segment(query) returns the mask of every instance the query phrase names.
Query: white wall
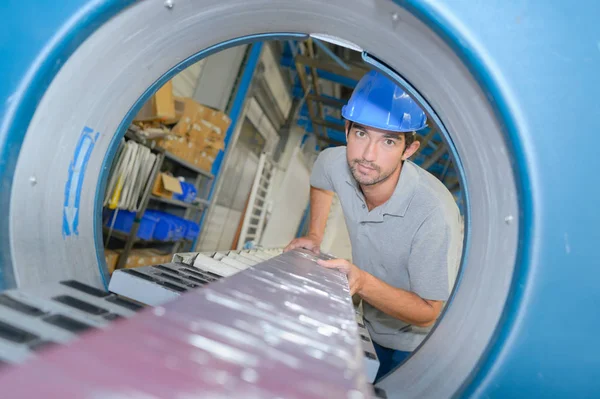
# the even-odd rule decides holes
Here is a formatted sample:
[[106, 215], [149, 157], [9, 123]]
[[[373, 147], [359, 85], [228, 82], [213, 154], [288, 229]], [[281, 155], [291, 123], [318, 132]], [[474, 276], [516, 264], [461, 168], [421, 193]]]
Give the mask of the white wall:
[[287, 169], [282, 175], [282, 180], [276, 192], [273, 192], [274, 201], [272, 211], [263, 234], [260, 244], [265, 247], [270, 248], [279, 248], [285, 246], [294, 238], [302, 217], [304, 211], [308, 203], [310, 187], [310, 170], [306, 167], [300, 148], [296, 147]]
[[193, 97], [198, 81], [200, 75], [207, 58], [204, 58], [184, 70], [176, 75], [172, 80], [173, 84], [173, 95], [180, 97]]
[[201, 71], [193, 97], [199, 103], [224, 111], [228, 101], [242, 62], [247, 46], [237, 46], [219, 52], [207, 57]]

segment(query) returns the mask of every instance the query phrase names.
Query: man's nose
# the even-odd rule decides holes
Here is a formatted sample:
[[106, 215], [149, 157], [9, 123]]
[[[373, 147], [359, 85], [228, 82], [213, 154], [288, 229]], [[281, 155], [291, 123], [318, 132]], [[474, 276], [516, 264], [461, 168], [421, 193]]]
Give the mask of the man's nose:
[[363, 152], [363, 159], [370, 162], [374, 162], [376, 159], [377, 151], [375, 143], [371, 142], [369, 142], [365, 148]]

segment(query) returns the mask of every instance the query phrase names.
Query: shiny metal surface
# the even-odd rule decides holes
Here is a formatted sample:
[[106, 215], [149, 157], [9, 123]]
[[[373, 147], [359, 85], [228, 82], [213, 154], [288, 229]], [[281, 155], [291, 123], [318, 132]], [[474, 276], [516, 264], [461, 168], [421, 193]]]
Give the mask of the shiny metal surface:
[[[372, 397], [372, 388], [367, 382], [363, 362], [363, 350], [346, 277], [342, 273], [317, 266], [315, 255], [303, 250], [286, 253], [251, 267], [244, 271], [196, 290], [190, 290], [175, 301], [144, 311], [134, 318], [117, 323], [107, 331], [85, 335], [72, 345], [51, 350], [26, 364], [0, 373], [0, 382], [5, 397], [121, 398], [127, 397], [214, 398], [344, 398], [355, 399]], [[25, 379], [38, 382], [34, 384], [22, 384]]]

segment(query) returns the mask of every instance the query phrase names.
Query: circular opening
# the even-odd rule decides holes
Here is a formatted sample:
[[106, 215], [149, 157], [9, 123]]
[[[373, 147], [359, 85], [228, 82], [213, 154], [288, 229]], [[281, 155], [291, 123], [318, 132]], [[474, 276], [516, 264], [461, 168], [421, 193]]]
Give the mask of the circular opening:
[[[196, 61], [184, 70], [179, 66], [174, 69], [180, 72], [159, 89], [160, 96], [149, 90], [129, 112], [115, 137], [126, 136], [131, 152], [146, 148], [143, 158], [154, 149], [155, 153], [146, 169], [142, 186], [138, 175], [129, 174], [126, 185], [137, 186], [137, 197], [121, 200], [118, 177], [126, 173], [127, 160], [131, 158], [123, 141], [115, 141], [107, 153], [107, 160], [119, 155], [100, 184], [109, 186], [103, 196], [103, 220], [97, 224], [104, 230], [104, 253], [109, 265], [109, 273], [116, 268], [149, 265], [168, 261], [174, 253], [191, 251], [210, 252], [246, 248], [256, 245], [267, 247], [283, 247], [295, 237], [307, 234], [306, 207], [284, 204], [286, 191], [281, 185], [273, 192], [259, 187], [252, 195], [254, 181], [264, 168], [273, 166], [273, 172], [285, 173], [290, 166], [289, 159], [279, 162], [284, 154], [294, 150], [287, 142], [293, 134], [303, 139], [294, 143], [306, 156], [306, 164], [311, 164], [320, 150], [346, 145], [346, 128], [341, 117], [341, 105], [347, 102], [358, 80], [369, 70], [375, 69], [396, 82], [419, 103], [428, 115], [428, 127], [417, 132], [417, 139], [421, 144], [410, 160], [431, 173], [451, 191], [459, 208], [469, 209], [460, 183], [464, 180], [463, 169], [449, 134], [432, 108], [408, 82], [384, 63], [351, 43], [327, 35], [327, 42], [319, 40], [320, 34], [312, 37], [263, 42], [258, 38], [240, 38], [220, 46], [223, 50], [232, 43], [250, 42], [241, 46], [229, 47], [231, 57], [241, 59], [235, 75], [225, 81], [225, 95], [220, 104], [213, 98], [222, 93], [200, 91], [208, 81], [214, 81], [215, 72], [205, 71], [205, 75], [195, 75], [202, 68], [208, 69], [225, 59], [211, 48], [209, 57], [198, 60], [198, 54], [189, 58]], [[198, 225], [199, 236], [179, 237], [172, 231], [172, 238], [162, 231], [152, 234], [144, 225], [143, 216], [169, 218], [174, 214]], [[347, 231], [335, 235], [335, 231], [346, 228], [341, 211], [334, 208], [330, 214], [339, 220], [329, 222], [323, 250], [340, 258], [353, 259]], [[235, 118], [231, 127], [222, 125], [223, 143], [217, 136], [211, 147], [190, 151], [209, 140], [207, 130], [200, 130], [200, 124], [214, 119], [210, 105]], [[152, 175], [152, 166], [156, 166], [156, 174], [163, 172], [193, 185], [199, 191], [186, 199], [183, 193], [162, 192], [155, 186], [145, 193], [159, 176]], [[285, 219], [278, 218], [277, 210], [269, 222], [273, 225], [290, 224], [287, 235], [279, 230], [275, 241], [265, 221], [269, 206], [286, 208]], [[173, 115], [161, 116], [158, 105], [161, 101], [174, 102]], [[286, 96], [278, 99], [269, 87], [291, 85]], [[131, 220], [142, 219], [135, 241], [130, 238]], [[458, 274], [458, 264], [449, 271], [449, 284], [452, 290]], [[170, 100], [168, 93], [187, 93], [189, 97]], [[252, 76], [252, 90], [241, 81], [244, 75]], [[454, 244], [460, 254], [463, 246], [462, 234]], [[265, 75], [265, 69], [278, 70], [279, 75]], [[255, 58], [259, 53], [253, 43], [262, 47], [263, 57]], [[191, 87], [185, 86], [191, 76], [196, 80]], [[308, 196], [308, 184], [298, 194]], [[425, 337], [428, 329], [418, 333]], [[209, 104], [201, 106], [196, 99]], [[277, 106], [280, 116], [271, 108]], [[213, 183], [213, 176], [221, 179]], [[273, 139], [277, 144], [267, 145]]]
[[[374, 4], [330, 2], [317, 11], [309, 3], [286, 1], [276, 11], [266, 2], [254, 1], [243, 4], [218, 4], [207, 1], [200, 4], [178, 4], [170, 10], [153, 2], [142, 2], [124, 10], [94, 32], [67, 61], [46, 92], [29, 127], [16, 168], [11, 201], [11, 242], [12, 264], [19, 282], [26, 285], [63, 276], [98, 283], [98, 272], [86, 266], [101, 263], [95, 255], [102, 241], [98, 217], [102, 194], [114, 152], [126, 127], [149, 96], [179, 69], [195, 61], [190, 55], [206, 56], [202, 48], [214, 53], [223, 43], [264, 38], [265, 26], [272, 32], [319, 32], [346, 39], [386, 62], [377, 67], [396, 71], [414, 90], [411, 94], [424, 105], [429, 104], [432, 118], [440, 128], [445, 127], [452, 138], [452, 161], [458, 168], [458, 183], [469, 188], [465, 203], [468, 209], [466, 259], [457, 290], [442, 320], [425, 345], [401, 369], [380, 384], [389, 391], [402, 387], [407, 396], [451, 396], [466, 382], [489, 344], [505, 303], [515, 258], [518, 227], [516, 189], [507, 146], [491, 107], [480, 86], [463, 63], [439, 37], [407, 10], [386, 2]], [[85, 173], [76, 186], [75, 194], [80, 194], [76, 216], [66, 211], [65, 201], [69, 201], [69, 165], [81, 149], [80, 143], [90, 149]], [[78, 234], [65, 234], [64, 225], [72, 227], [75, 217], [78, 221]], [[298, 39], [304, 34], [270, 34], [273, 38]], [[70, 120], [61, 119], [59, 109], [74, 110]], [[152, 31], [142, 30], [142, 22], [157, 27]], [[351, 21], [364, 20], [359, 33]], [[128, 37], [127, 41], [116, 43], [113, 38], [117, 36]], [[33, 246], [39, 247], [39, 255], [26, 251]], [[39, 182], [33, 187], [28, 183], [33, 175]], [[124, 109], [133, 110], [123, 121]], [[25, 226], [39, 225], [35, 232]], [[30, 213], [26, 209], [40, 209], [39, 213]], [[50, 138], [48, 131], [58, 132]]]

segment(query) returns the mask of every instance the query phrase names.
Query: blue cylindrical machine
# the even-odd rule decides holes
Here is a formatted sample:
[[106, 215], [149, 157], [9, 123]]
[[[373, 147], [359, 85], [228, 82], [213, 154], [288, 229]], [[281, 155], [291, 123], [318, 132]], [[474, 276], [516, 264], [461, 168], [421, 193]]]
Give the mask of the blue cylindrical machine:
[[268, 38], [300, 38], [313, 33], [343, 38], [365, 50], [365, 60], [395, 76], [449, 135], [462, 170], [461, 182], [466, 190], [468, 222], [464, 261], [458, 285], [439, 325], [417, 354], [380, 385], [390, 393], [412, 397], [472, 396], [477, 397], [590, 397], [600, 392], [600, 380], [595, 378], [600, 365], [596, 332], [600, 324], [595, 304], [600, 301], [600, 292], [595, 285], [600, 276], [598, 249], [600, 217], [597, 207], [600, 191], [596, 176], [600, 161], [592, 144], [600, 127], [596, 92], [600, 85], [600, 26], [597, 22], [600, 2], [487, 2], [485, 7], [455, 0], [364, 1], [335, 0], [321, 3], [304, 0], [229, 0], [165, 1], [67, 0], [57, 3], [32, 0], [2, 4], [5, 17], [1, 37], [0, 200], [4, 214], [0, 219], [0, 282], [3, 289], [38, 284], [43, 281], [76, 278], [101, 286], [107, 270], [97, 249], [101, 248], [101, 196], [112, 157], [128, 123], [150, 94], [178, 71], [195, 60], [227, 46]]

